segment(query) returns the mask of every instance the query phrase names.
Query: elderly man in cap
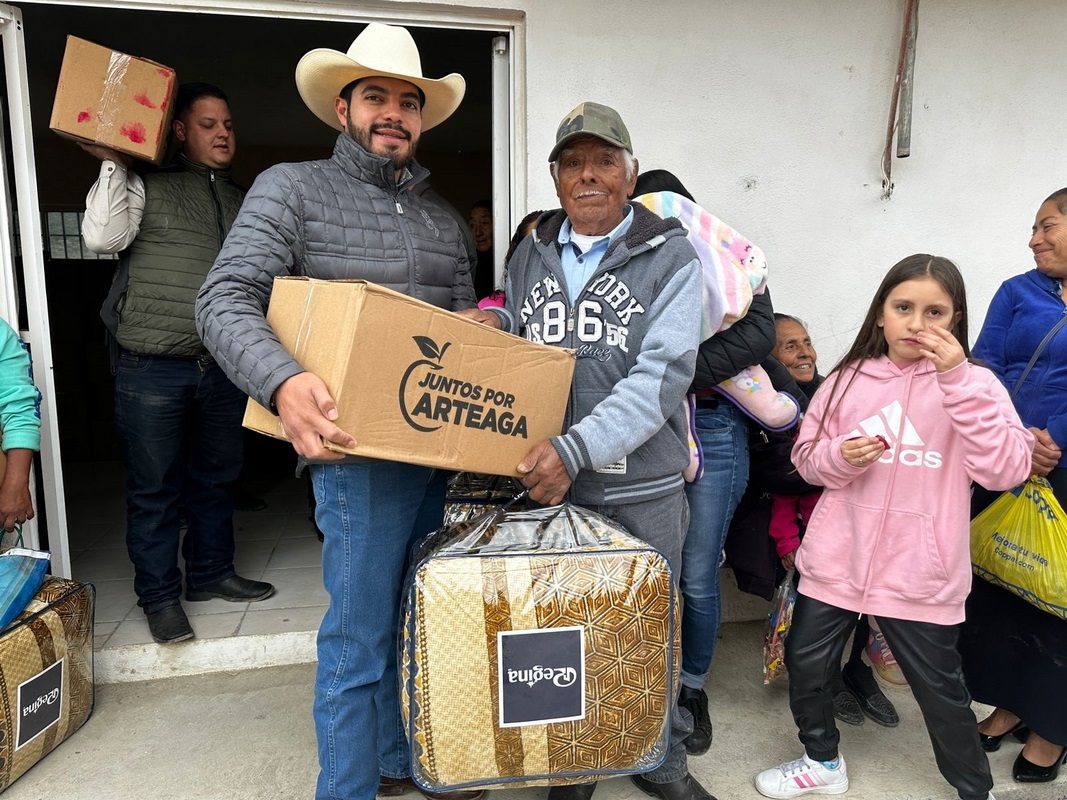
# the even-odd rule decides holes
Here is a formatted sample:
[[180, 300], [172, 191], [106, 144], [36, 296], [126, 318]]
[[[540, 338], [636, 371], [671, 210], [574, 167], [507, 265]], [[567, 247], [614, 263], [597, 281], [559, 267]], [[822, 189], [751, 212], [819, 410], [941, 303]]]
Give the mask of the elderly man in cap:
[[396, 638], [402, 580], [411, 543], [442, 524], [445, 474], [421, 466], [340, 456], [324, 448], [324, 440], [352, 448], [355, 437], [336, 426], [337, 407], [320, 377], [304, 370], [282, 347], [265, 318], [274, 277], [287, 275], [369, 280], [446, 309], [461, 310], [476, 305], [463, 240], [457, 221], [439, 207], [406, 190], [429, 175], [413, 158], [421, 132], [446, 120], [460, 104], [466, 85], [457, 73], [435, 81], [423, 77], [417, 47], [406, 29], [371, 22], [345, 53], [319, 48], [303, 56], [296, 69], [296, 84], [305, 103], [322, 120], [340, 132], [331, 159], [274, 166], [258, 176], [197, 299], [197, 325], [209, 349], [239, 388], [278, 414], [295, 450], [310, 467], [316, 500], [316, 523], [324, 535], [323, 576], [331, 601], [319, 632], [314, 712], [321, 766], [315, 797], [369, 800], [377, 793], [398, 795], [414, 787], [409, 776], [409, 753], [400, 719], [397, 692]]
[[[541, 215], [533, 234], [521, 243], [509, 263], [505, 308], [482, 311], [487, 322], [540, 343], [576, 349], [577, 359], [564, 434], [536, 444], [518, 466], [533, 501], [552, 505], [566, 498], [610, 517], [666, 555], [676, 576], [680, 573], [682, 543], [689, 519], [682, 472], [689, 462], [689, 431], [683, 402], [694, 373], [701, 326], [701, 274], [698, 259], [677, 219], [662, 220], [639, 204], [627, 203], [639, 172], [627, 130], [616, 110], [588, 101], [575, 108], [561, 123], [548, 161], [562, 209]], [[684, 740], [692, 728], [691, 716], [675, 707], [672, 712], [670, 753], [660, 768], [631, 780], [646, 793], [662, 800], [709, 800], [711, 796], [688, 772]], [[589, 800], [596, 784], [553, 787], [549, 800]]]

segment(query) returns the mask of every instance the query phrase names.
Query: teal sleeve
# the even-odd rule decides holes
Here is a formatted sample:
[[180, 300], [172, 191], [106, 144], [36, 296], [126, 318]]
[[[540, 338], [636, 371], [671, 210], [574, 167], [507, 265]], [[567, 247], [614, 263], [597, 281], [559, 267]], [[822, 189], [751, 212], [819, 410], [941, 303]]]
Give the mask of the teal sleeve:
[[30, 357], [25, 345], [7, 323], [0, 320], [0, 429], [2, 436], [0, 447], [5, 452], [14, 449], [28, 449], [36, 451], [40, 449], [40, 394], [33, 384]]

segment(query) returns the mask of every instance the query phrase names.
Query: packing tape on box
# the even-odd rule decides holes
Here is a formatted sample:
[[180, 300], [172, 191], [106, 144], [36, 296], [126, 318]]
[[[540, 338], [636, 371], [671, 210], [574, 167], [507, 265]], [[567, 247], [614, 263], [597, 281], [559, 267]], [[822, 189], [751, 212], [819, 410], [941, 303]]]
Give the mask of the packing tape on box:
[[127, 55], [113, 51], [110, 58], [107, 73], [98, 107], [98, 132], [104, 132], [109, 133], [114, 130], [117, 124], [115, 116], [121, 106], [120, 95], [124, 89], [123, 84], [131, 62], [131, 57]]

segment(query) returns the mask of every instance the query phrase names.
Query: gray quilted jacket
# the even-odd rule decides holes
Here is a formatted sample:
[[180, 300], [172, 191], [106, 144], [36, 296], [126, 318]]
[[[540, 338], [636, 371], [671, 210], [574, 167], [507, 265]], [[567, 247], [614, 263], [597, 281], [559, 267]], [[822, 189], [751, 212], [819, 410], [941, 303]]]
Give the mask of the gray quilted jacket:
[[275, 276], [301, 275], [322, 279], [364, 279], [446, 309], [459, 310], [476, 305], [462, 236], [455, 220], [438, 206], [405, 189], [429, 176], [428, 170], [413, 162], [408, 177], [397, 185], [389, 159], [371, 154], [342, 132], [330, 159], [272, 166], [255, 180], [215, 263], [199, 293], [196, 306], [197, 327], [206, 346], [237, 386], [267, 408], [278, 385], [304, 369], [283, 349], [264, 318]]

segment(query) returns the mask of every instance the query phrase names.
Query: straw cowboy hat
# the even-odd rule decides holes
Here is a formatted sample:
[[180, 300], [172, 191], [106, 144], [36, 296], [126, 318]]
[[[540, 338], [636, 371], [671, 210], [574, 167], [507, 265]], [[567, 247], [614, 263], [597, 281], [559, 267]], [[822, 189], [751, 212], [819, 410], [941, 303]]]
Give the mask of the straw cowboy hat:
[[371, 22], [359, 35], [345, 53], [325, 48], [312, 50], [303, 56], [296, 67], [295, 77], [298, 90], [304, 102], [317, 117], [335, 129], [343, 129], [336, 115], [334, 102], [343, 87], [355, 80], [370, 76], [381, 76], [405, 80], [420, 88], [426, 97], [422, 113], [422, 129], [427, 130], [446, 120], [458, 107], [465, 93], [465, 79], [455, 72], [440, 79], [423, 78], [419, 52], [413, 39], [406, 28]]

